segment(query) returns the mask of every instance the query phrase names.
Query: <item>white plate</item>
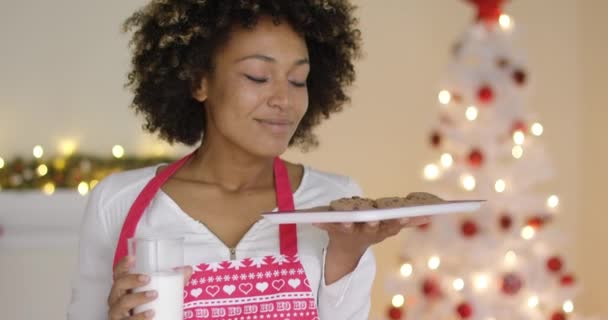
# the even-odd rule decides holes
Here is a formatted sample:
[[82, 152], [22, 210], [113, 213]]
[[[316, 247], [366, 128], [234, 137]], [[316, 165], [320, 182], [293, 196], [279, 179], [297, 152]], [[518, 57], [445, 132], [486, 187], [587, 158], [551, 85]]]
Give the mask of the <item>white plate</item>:
[[465, 201], [448, 201], [438, 204], [432, 204], [418, 205], [394, 208], [375, 209], [352, 211], [327, 211], [327, 207], [318, 209], [302, 210], [295, 212], [273, 212], [263, 213], [262, 216], [270, 222], [276, 224], [286, 224], [301, 223], [305, 224], [316, 223], [349, 222], [361, 222], [387, 220], [408, 217], [424, 216], [457, 213], [470, 212], [478, 210], [484, 201], [482, 200], [469, 200]]

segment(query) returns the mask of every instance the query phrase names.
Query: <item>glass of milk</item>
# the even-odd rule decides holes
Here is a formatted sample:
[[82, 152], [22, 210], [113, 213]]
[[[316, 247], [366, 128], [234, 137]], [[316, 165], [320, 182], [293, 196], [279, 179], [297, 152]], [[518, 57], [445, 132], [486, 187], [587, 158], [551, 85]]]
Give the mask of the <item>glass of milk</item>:
[[135, 289], [134, 292], [138, 292], [155, 290], [159, 293], [156, 299], [148, 303], [142, 305], [134, 309], [135, 313], [143, 312], [149, 310], [154, 310], [155, 314], [153, 318], [165, 320], [183, 320], [183, 304], [184, 276], [183, 271], [179, 268], [184, 265], [184, 253], [183, 238], [143, 237], [129, 238], [129, 255], [135, 257], [135, 263], [131, 271], [133, 273], [150, 275], [150, 282], [146, 285]]

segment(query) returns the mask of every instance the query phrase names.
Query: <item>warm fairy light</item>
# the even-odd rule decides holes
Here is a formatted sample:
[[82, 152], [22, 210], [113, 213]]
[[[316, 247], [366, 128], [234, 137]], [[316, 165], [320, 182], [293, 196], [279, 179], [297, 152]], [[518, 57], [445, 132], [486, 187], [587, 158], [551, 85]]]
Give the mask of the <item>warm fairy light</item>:
[[44, 193], [48, 195], [52, 195], [55, 191], [55, 185], [53, 183], [49, 182], [45, 184], [42, 189]]
[[531, 127], [531, 131], [533, 135], [537, 136], [541, 136], [544, 130], [543, 126], [539, 123], [534, 123]]
[[444, 105], [446, 105], [450, 103], [451, 99], [451, 95], [449, 91], [445, 90], [441, 90], [438, 96], [439, 102]]
[[471, 106], [467, 108], [465, 113], [466, 117], [469, 121], [473, 121], [477, 119], [478, 115], [478, 110], [475, 106]]
[[42, 157], [44, 153], [42, 146], [38, 145], [36, 145], [33, 149], [33, 153], [34, 157], [38, 159]]
[[476, 276], [474, 280], [474, 284], [477, 289], [483, 290], [488, 288], [489, 284], [489, 277], [486, 275], [481, 274], [481, 275]]
[[429, 269], [434, 270], [438, 269], [438, 268], [440, 264], [440, 258], [437, 256], [432, 256], [428, 261], [428, 265]]
[[400, 269], [400, 272], [403, 277], [408, 277], [412, 275], [413, 271], [413, 267], [411, 264], [407, 263], [406, 263], [402, 265]]
[[495, 191], [499, 193], [500, 193], [504, 192], [506, 188], [506, 184], [504, 180], [500, 179], [496, 181], [495, 186]]
[[517, 261], [517, 255], [512, 251], [508, 251], [505, 255], [504, 260], [506, 265], [507, 264], [509, 266], [513, 266]]
[[573, 302], [569, 300], [568, 299], [565, 303], [564, 301], [563, 308], [564, 312], [569, 313], [573, 312], [574, 308]]
[[78, 186], [78, 192], [83, 196], [87, 194], [89, 190], [89, 186], [86, 182], [82, 181], [84, 182], [80, 182]]
[[556, 208], [559, 204], [559, 200], [558, 196], [554, 195], [551, 195], [547, 200], [547, 206], [551, 208]]
[[523, 145], [523, 144], [525, 140], [525, 136], [523, 132], [518, 130], [513, 133], [513, 141], [518, 145]]
[[510, 16], [506, 14], [501, 14], [499, 18], [499, 23], [501, 27], [505, 30], [507, 30], [511, 29], [513, 24]]
[[99, 181], [97, 180], [91, 180], [91, 182], [89, 184], [91, 190], [97, 185]]
[[42, 164], [38, 166], [36, 170], [38, 175], [41, 177], [46, 175], [48, 172], [48, 167], [46, 165]]
[[75, 151], [77, 147], [77, 143], [74, 140], [68, 139], [59, 142], [59, 150], [62, 156], [68, 156], [72, 155]]
[[426, 166], [424, 170], [424, 175], [427, 180], [434, 180], [438, 178], [439, 174], [439, 169], [437, 165], [433, 164], [430, 164]]
[[405, 299], [403, 295], [399, 294], [395, 295], [394, 295], [392, 299], [392, 304], [395, 308], [399, 308], [403, 306], [405, 301]]
[[474, 190], [476, 186], [476, 182], [475, 178], [472, 175], [466, 174], [462, 176], [461, 177], [461, 182], [463, 186], [466, 190], [470, 191]]
[[4, 159], [0, 157], [0, 169], [2, 169], [4, 167], [5, 163]]
[[535, 234], [535, 229], [531, 226], [527, 226], [523, 228], [521, 232], [521, 237], [525, 239], [525, 240], [529, 240], [533, 238]]
[[520, 145], [515, 145], [512, 150], [512, 154], [514, 158], [519, 159], [523, 156], [523, 147]]
[[454, 280], [452, 284], [453, 288], [457, 291], [461, 291], [464, 287], [464, 280], [460, 278], [458, 278]]
[[538, 306], [539, 302], [539, 298], [536, 296], [531, 296], [528, 300], [528, 305], [530, 308], [534, 308]]
[[123, 147], [119, 145], [115, 145], [112, 149], [112, 153], [115, 158], [121, 158], [123, 157], [125, 152]]
[[441, 156], [441, 163], [444, 168], [448, 168], [452, 166], [453, 162], [453, 158], [451, 154], [446, 153]]

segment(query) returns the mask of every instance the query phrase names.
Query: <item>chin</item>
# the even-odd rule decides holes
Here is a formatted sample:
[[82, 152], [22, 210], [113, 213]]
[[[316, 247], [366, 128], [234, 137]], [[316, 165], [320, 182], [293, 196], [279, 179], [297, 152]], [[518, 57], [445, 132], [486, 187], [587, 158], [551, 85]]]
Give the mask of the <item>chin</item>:
[[268, 141], [260, 141], [259, 143], [255, 144], [255, 148], [249, 149], [255, 154], [262, 157], [274, 157], [282, 155], [288, 148], [289, 141], [278, 141], [274, 142]]

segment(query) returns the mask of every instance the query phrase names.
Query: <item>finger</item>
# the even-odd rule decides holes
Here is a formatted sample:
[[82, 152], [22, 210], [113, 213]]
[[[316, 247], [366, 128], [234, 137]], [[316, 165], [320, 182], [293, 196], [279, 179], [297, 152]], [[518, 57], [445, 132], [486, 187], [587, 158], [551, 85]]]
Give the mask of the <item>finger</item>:
[[418, 217], [413, 217], [407, 222], [407, 226], [411, 226], [410, 227], [414, 226], [418, 226], [426, 224], [431, 222], [431, 217], [425, 216], [422, 216]]
[[115, 304], [121, 297], [125, 295], [127, 291], [145, 285], [150, 281], [150, 277], [146, 275], [140, 274], [128, 274], [116, 280], [113, 285], [108, 299], [108, 303], [110, 306]]
[[355, 224], [351, 222], [347, 222], [345, 223], [341, 223], [340, 231], [346, 233], [350, 233], [354, 232], [355, 228]]
[[179, 267], [175, 268], [175, 271], [179, 271], [183, 273], [184, 277], [184, 283], [187, 283], [190, 279], [193, 273], [193, 268], [190, 266], [181, 266], [183, 267]]
[[153, 319], [155, 314], [156, 313], [152, 310], [146, 310], [148, 311], [141, 312], [133, 315], [133, 316], [126, 318], [126, 320], [142, 320]]
[[115, 281], [118, 277], [119, 278], [128, 273], [134, 262], [134, 257], [132, 256], [125, 256], [125, 257], [121, 259], [117, 265], [115, 267], [113, 271], [113, 278]]
[[371, 235], [376, 234], [379, 232], [381, 223], [379, 222], [381, 221], [369, 221], [369, 222], [362, 224], [361, 228], [363, 233]]
[[118, 319], [122, 318], [126, 312], [127, 314], [134, 308], [154, 300], [158, 295], [157, 291], [151, 290], [137, 293], [133, 293], [125, 295], [120, 298], [115, 305], [111, 306], [111, 316]]

